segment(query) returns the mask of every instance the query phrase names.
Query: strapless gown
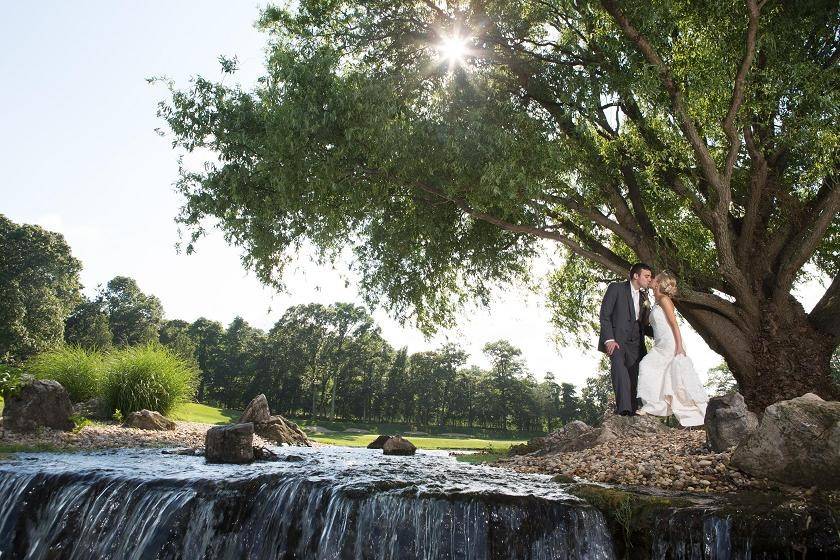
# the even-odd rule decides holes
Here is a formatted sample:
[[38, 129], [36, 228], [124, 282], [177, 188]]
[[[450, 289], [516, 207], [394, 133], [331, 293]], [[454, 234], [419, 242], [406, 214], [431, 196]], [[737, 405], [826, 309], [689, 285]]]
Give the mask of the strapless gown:
[[650, 320], [654, 333], [654, 348], [639, 362], [638, 395], [642, 400], [642, 411], [657, 416], [668, 416], [673, 414], [683, 426], [703, 426], [708, 397], [690, 358], [684, 355], [674, 356], [676, 343], [671, 329], [667, 322], [664, 311], [659, 305], [654, 305], [651, 311]]

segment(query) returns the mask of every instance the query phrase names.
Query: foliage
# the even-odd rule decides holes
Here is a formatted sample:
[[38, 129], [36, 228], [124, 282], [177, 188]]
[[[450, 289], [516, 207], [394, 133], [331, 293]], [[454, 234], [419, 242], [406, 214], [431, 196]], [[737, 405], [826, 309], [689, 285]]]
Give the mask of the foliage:
[[194, 396], [198, 374], [193, 365], [158, 344], [150, 344], [146, 346], [128, 347], [112, 352], [106, 362], [106, 370], [105, 385], [103, 394], [110, 411], [119, 410], [124, 416], [131, 412], [147, 409], [167, 414], [177, 405], [191, 400]]
[[711, 396], [724, 395], [738, 391], [738, 384], [725, 362], [717, 366], [709, 370], [705, 387]]
[[[837, 180], [840, 163], [839, 8], [833, 1], [782, 2], [598, 1], [439, 3], [431, 2], [332, 2], [314, 0], [265, 10], [259, 23], [269, 36], [265, 73], [252, 90], [198, 78], [184, 91], [170, 85], [170, 99], [159, 107], [179, 150], [213, 154], [203, 169], [183, 168], [178, 187], [185, 200], [180, 220], [192, 233], [190, 251], [208, 217], [217, 220], [230, 241], [244, 248], [244, 261], [266, 282], [282, 286], [282, 270], [303, 243], [312, 243], [323, 259], [333, 258], [349, 243], [367, 301], [384, 303], [399, 317], [415, 319], [426, 331], [453, 321], [466, 298], [487, 301], [490, 288], [529, 276], [529, 264], [545, 239], [576, 255], [552, 279], [552, 309], [563, 339], [588, 341], [600, 280], [624, 276], [631, 261], [639, 259], [680, 277], [679, 312], [724, 357], [753, 405], [807, 388], [828, 394], [828, 357], [840, 339], [837, 319], [840, 314], [840, 191]], [[808, 315], [790, 294], [807, 264], [834, 282]], [[463, 61], [442, 60], [436, 45], [458, 32], [466, 37], [468, 54]], [[784, 378], [775, 351], [791, 357], [784, 340], [800, 348], [802, 377]], [[789, 329], [765, 329], [767, 315], [797, 324]]]
[[22, 381], [22, 372], [20, 368], [6, 364], [0, 364], [0, 395], [4, 398], [16, 392]]
[[84, 299], [73, 311], [65, 323], [64, 340], [69, 344], [92, 350], [104, 351], [110, 348], [112, 344], [112, 336], [108, 316], [103, 309], [101, 301]]
[[25, 366], [26, 371], [37, 379], [50, 379], [59, 382], [68, 392], [72, 402], [81, 402], [100, 395], [104, 378], [104, 368], [103, 357], [99, 352], [86, 350], [80, 347], [63, 345], [51, 350], [40, 353], [29, 360]]
[[142, 345], [157, 341], [163, 315], [162, 305], [157, 297], [152, 295], [147, 295], [142, 292], [134, 279], [122, 276], [116, 276], [100, 289], [98, 297], [98, 303], [107, 315], [113, 339], [114, 345], [121, 346]]
[[80, 299], [79, 272], [82, 266], [72, 255], [69, 247], [61, 234], [48, 231], [33, 225], [17, 224], [0, 215], [0, 295], [0, 362], [11, 363], [20, 363], [36, 353], [61, 342], [63, 337], [64, 319]]

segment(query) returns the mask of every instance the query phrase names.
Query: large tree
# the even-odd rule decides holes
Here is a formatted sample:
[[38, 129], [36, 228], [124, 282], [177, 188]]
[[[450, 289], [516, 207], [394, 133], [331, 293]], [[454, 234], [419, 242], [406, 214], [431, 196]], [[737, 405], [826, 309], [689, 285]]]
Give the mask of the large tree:
[[79, 274], [82, 264], [72, 256], [70, 249], [62, 235], [33, 225], [13, 223], [0, 213], [0, 362], [17, 363], [62, 341], [65, 320], [77, 303], [81, 300]]
[[118, 346], [145, 344], [158, 340], [159, 332], [163, 319], [163, 309], [160, 301], [155, 295], [148, 295], [141, 291], [136, 281], [130, 277], [116, 276], [107, 283], [105, 287], [100, 289], [97, 302], [107, 315], [113, 339], [113, 343]]
[[[176, 147], [210, 150], [217, 157], [199, 172], [185, 168], [179, 185], [187, 200], [181, 218], [199, 236], [206, 217], [218, 218], [229, 239], [245, 247], [246, 260], [265, 281], [279, 283], [284, 263], [305, 240], [329, 256], [351, 242], [367, 297], [389, 303], [397, 314], [412, 315], [426, 328], [452, 320], [454, 308], [469, 295], [485, 300], [492, 285], [524, 275], [542, 239], [579, 258], [567, 275], [567, 328], [576, 333], [592, 316], [570, 306], [591, 303], [597, 279], [624, 276], [631, 261], [639, 259], [680, 276], [679, 312], [728, 363], [752, 409], [809, 391], [835, 399], [839, 393], [829, 376], [829, 359], [840, 338], [840, 132], [840, 8], [834, 0], [779, 1], [531, 0], [468, 2], [302, 0], [293, 11], [269, 8], [260, 20], [270, 40], [265, 74], [253, 91], [197, 78], [189, 90], [175, 90], [159, 112], [172, 128]], [[809, 313], [792, 293], [807, 271], [827, 280], [827, 288]], [[224, 70], [235, 71], [235, 60], [222, 59]]]

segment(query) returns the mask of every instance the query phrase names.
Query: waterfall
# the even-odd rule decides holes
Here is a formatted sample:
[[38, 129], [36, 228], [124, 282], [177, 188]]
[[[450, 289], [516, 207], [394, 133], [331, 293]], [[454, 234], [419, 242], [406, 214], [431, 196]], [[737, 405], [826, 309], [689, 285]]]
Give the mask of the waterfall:
[[443, 456], [387, 457], [373, 451], [342, 448], [284, 449], [284, 461], [246, 465], [207, 465], [201, 457], [164, 455], [154, 450], [127, 450], [105, 453], [19, 455], [0, 464], [0, 560], [140, 560], [261, 559], [444, 560], [524, 559], [535, 560], [638, 558], [702, 560], [797, 558], [840, 558], [840, 538], [831, 506], [780, 507], [778, 502], [712, 502], [636, 510], [633, 516], [592, 506], [572, 496], [546, 476], [522, 474], [484, 466], [466, 465]]
[[0, 558], [55, 559], [282, 559], [286, 558], [407, 560], [412, 559], [612, 559], [612, 543], [600, 512], [585, 504], [533, 496], [504, 496], [483, 492], [447, 493], [400, 484], [391, 487], [305, 476], [301, 473], [273, 472], [240, 479], [158, 478], [105, 470], [22, 473], [0, 469], [0, 500], [5, 506], [0, 518]]

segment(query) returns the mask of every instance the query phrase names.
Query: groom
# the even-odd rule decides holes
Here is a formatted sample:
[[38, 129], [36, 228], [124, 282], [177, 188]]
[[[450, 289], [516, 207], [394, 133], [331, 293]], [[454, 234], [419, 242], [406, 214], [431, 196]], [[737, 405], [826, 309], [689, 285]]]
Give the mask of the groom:
[[612, 283], [608, 287], [600, 309], [600, 333], [598, 350], [607, 354], [611, 362], [611, 375], [616, 404], [616, 413], [625, 416], [633, 415], [637, 409], [637, 386], [639, 370], [639, 363], [646, 353], [644, 338], [645, 334], [653, 336], [651, 327], [648, 322], [649, 316], [649, 304], [646, 293], [653, 276], [650, 266], [643, 263], [635, 263], [630, 269], [628, 281]]

